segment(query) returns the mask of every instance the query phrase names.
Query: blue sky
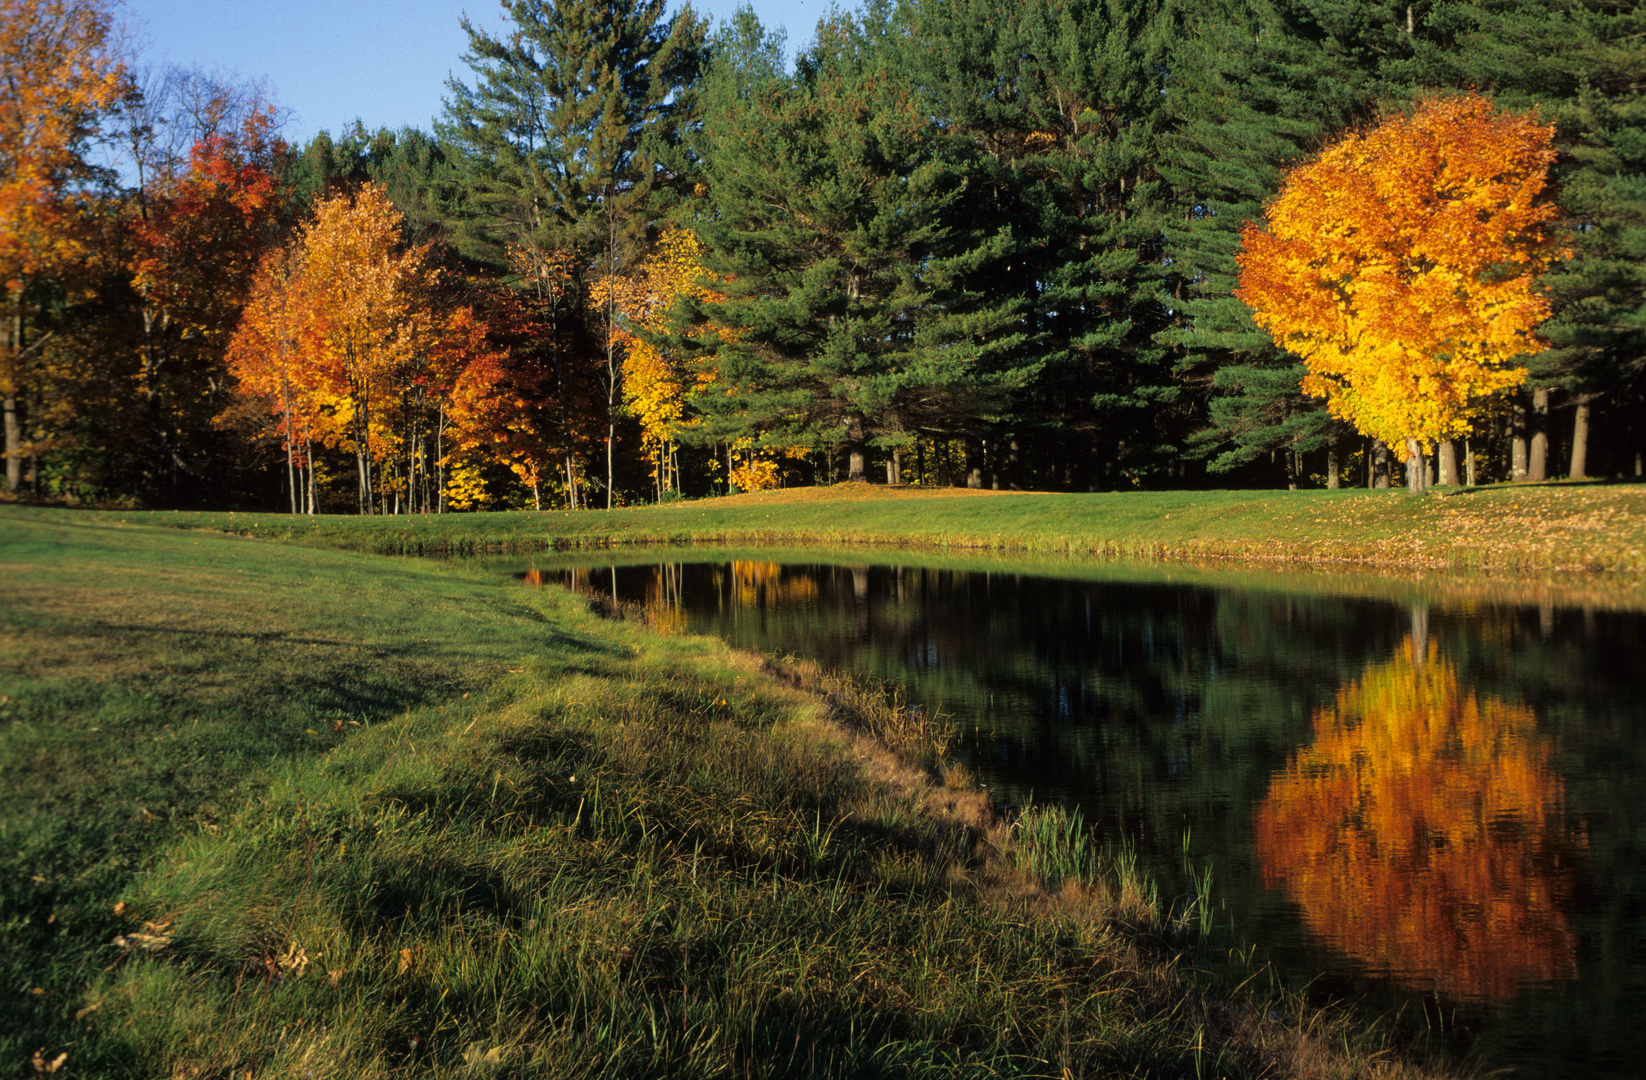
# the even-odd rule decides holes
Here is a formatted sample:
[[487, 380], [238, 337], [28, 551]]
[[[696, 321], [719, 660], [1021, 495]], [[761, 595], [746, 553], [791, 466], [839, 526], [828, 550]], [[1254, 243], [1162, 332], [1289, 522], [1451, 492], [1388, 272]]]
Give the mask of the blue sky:
[[[126, 0], [125, 10], [137, 35], [139, 62], [217, 69], [266, 82], [275, 101], [293, 113], [285, 137], [300, 144], [322, 129], [335, 133], [358, 117], [370, 128], [416, 126], [427, 130], [440, 110], [449, 74], [470, 82], [470, 72], [461, 60], [468, 41], [458, 22], [465, 9], [478, 26], [495, 31], [502, 26], [496, 0], [479, 0], [469, 5], [451, 0], [400, 0], [392, 4], [328, 0]], [[787, 29], [790, 51], [811, 40], [817, 19], [827, 11], [827, 0], [754, 0], [753, 7], [766, 27]], [[692, 7], [716, 21], [731, 17], [741, 0], [697, 0]]]

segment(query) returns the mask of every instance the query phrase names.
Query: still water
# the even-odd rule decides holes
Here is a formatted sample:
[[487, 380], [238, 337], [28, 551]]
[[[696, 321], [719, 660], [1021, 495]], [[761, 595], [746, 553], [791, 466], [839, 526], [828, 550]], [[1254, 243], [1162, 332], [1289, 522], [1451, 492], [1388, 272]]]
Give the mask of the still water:
[[1601, 610], [1353, 599], [1275, 589], [1057, 577], [902, 565], [849, 565], [820, 560], [548, 564], [523, 576], [649, 605], [684, 628], [755, 650], [795, 653], [902, 683], [912, 701], [950, 716], [962, 735], [959, 750], [999, 802], [1077, 805], [1101, 838], [1128, 838], [1149, 858], [1166, 895], [1179, 886], [1183, 851], [1212, 874], [1221, 932], [1250, 943], [1294, 986], [1386, 1013], [1519, 1077], [1646, 1076], [1646, 615]]

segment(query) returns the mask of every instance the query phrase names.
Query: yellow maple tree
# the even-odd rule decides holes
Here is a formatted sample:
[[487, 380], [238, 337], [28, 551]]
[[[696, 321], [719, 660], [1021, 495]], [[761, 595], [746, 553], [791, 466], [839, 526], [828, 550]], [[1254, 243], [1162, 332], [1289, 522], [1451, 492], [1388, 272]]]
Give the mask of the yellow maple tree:
[[1370, 436], [1406, 448], [1419, 463], [1434, 441], [1466, 434], [1472, 410], [1487, 395], [1519, 386], [1527, 376], [1518, 359], [1547, 347], [1534, 330], [1549, 314], [1549, 304], [1536, 288], [1537, 277], [1565, 253], [1553, 232], [1558, 210], [1546, 193], [1554, 130], [1532, 115], [1499, 109], [1479, 94], [1434, 98], [1363, 133], [1350, 134], [1290, 172], [1262, 222], [1245, 225], [1237, 293], [1279, 345], [1301, 356], [1307, 368], [1304, 392], [1327, 398], [1331, 412]]
[[325, 399], [331, 424], [324, 430], [327, 440], [355, 453], [362, 512], [371, 512], [377, 501], [379, 479], [375, 465], [394, 449], [395, 431], [383, 406], [400, 381], [397, 377], [409, 343], [408, 324], [416, 318], [416, 299], [424, 272], [422, 251], [401, 248], [401, 216], [380, 185], [366, 184], [357, 191], [322, 200], [303, 231], [304, 279], [322, 348], [316, 390]]
[[690, 230], [674, 228], [665, 231], [652, 255], [641, 262], [631, 276], [602, 278], [595, 285], [595, 298], [602, 303], [611, 298], [622, 317], [611, 330], [624, 356], [622, 367], [624, 404], [641, 423], [643, 441], [659, 493], [678, 490], [677, 434], [685, 420], [688, 397], [706, 383], [701, 375], [687, 370], [679, 359], [657, 344], [677, 304], [685, 298], [713, 301], [724, 298], [705, 281], [701, 241]]

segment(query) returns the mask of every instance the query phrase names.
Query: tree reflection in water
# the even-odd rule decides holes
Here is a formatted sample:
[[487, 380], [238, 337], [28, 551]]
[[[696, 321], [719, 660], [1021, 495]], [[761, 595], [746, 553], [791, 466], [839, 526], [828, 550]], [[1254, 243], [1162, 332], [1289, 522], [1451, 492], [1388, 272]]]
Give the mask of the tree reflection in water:
[[1412, 989], [1472, 1000], [1505, 1000], [1526, 984], [1575, 978], [1574, 940], [1565, 915], [1582, 838], [1565, 825], [1563, 784], [1552, 763], [1555, 742], [1539, 733], [1530, 707], [1473, 693], [1420, 629], [1389, 661], [1371, 665], [1314, 716], [1315, 744], [1293, 754], [1254, 813], [1255, 846], [1266, 886], [1283, 886], [1313, 932], [1338, 949]]

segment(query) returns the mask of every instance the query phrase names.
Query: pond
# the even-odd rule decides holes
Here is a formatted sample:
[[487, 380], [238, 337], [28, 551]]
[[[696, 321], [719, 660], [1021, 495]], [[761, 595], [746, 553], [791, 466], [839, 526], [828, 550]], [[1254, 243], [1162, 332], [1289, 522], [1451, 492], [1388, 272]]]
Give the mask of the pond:
[[523, 577], [651, 605], [679, 626], [758, 651], [794, 653], [901, 683], [912, 702], [950, 716], [960, 732], [959, 750], [999, 803], [1078, 806], [1099, 837], [1135, 843], [1167, 893], [1183, 887], [1183, 855], [1211, 873], [1220, 931], [1252, 944], [1292, 985], [1389, 1013], [1519, 1077], [1640, 1076], [1646, 1054], [1646, 617], [1636, 612], [1468, 599], [1343, 596], [1267, 578], [1266, 585], [1168, 580], [1166, 571], [1083, 568], [1058, 575], [938, 565], [847, 563], [837, 554], [692, 561], [703, 556], [673, 554], [639, 562], [632, 553], [619, 559], [539, 559]]

